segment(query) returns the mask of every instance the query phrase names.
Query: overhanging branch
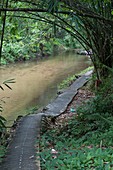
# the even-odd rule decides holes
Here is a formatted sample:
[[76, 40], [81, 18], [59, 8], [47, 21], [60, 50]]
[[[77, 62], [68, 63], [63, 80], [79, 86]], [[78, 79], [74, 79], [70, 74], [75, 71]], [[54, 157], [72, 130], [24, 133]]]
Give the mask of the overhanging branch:
[[[77, 11], [54, 11], [54, 13], [64, 14], [71, 15], [75, 15], [85, 17], [91, 18], [95, 19], [102, 20], [105, 22], [110, 23], [108, 24], [113, 25], [113, 20], [108, 19], [99, 15], [87, 13], [84, 13], [79, 11], [75, 12]], [[0, 8], [0, 11], [4, 11], [17, 12], [37, 12], [48, 13], [53, 14], [46, 9], [32, 8]]]

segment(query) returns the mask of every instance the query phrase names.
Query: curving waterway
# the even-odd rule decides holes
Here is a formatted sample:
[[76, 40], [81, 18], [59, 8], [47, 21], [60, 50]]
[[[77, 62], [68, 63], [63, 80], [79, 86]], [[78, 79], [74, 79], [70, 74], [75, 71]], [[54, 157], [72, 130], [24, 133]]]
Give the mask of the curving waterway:
[[16, 82], [17, 83], [10, 84], [12, 90], [11, 90], [4, 86], [4, 91], [0, 90], [0, 99], [4, 100], [6, 102], [1, 102], [2, 105], [4, 109], [2, 113], [1, 114], [7, 119], [9, 124], [14, 121], [17, 117], [19, 115], [25, 115], [29, 113], [29, 111], [28, 110], [34, 107], [39, 106], [37, 107], [42, 107], [46, 105], [55, 97], [57, 90], [57, 85], [64, 79], [68, 76], [77, 73], [86, 68], [89, 66], [89, 60], [87, 56], [81, 56], [74, 54], [66, 54], [64, 55], [58, 56], [44, 60], [37, 61], [31, 62], [20, 63], [2, 67], [0, 67], [0, 83], [1, 85], [4, 80], [6, 80], [14, 78]]

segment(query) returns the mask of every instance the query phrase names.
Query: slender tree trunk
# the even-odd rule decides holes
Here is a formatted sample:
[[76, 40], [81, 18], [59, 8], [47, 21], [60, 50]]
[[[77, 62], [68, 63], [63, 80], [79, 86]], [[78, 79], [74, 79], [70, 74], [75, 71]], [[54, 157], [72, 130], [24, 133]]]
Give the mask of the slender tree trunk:
[[[1, 62], [2, 53], [2, 49], [4, 36], [5, 27], [6, 21], [6, 14], [7, 12], [5, 10], [3, 20], [2, 32], [1, 36], [0, 49], [0, 60]], [[7, 9], [8, 5], [8, 0], [6, 2], [5, 8], [6, 7]]]

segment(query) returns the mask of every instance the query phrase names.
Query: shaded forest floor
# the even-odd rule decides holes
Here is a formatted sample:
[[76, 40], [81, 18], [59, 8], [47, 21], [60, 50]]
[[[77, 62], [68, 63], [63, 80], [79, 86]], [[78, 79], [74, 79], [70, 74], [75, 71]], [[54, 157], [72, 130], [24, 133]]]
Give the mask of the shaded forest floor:
[[50, 121], [48, 117], [48, 120], [50, 124], [48, 124], [51, 126], [47, 127], [51, 129], [56, 128], [54, 129], [58, 128], [58, 129], [64, 126], [66, 126], [66, 122], [67, 123], [69, 119], [72, 119], [72, 117], [77, 117], [77, 115], [76, 111], [77, 107], [89, 100], [90, 100], [90, 98], [94, 97], [93, 91], [92, 93], [89, 89], [88, 89], [84, 87], [80, 89], [79, 89], [77, 94], [73, 99], [72, 101], [68, 106], [65, 112], [56, 118], [58, 119], [54, 120], [56, 121], [52, 123], [52, 122], [50, 123], [51, 119]]
[[39, 153], [41, 164], [41, 169], [44, 170], [56, 169], [57, 170], [73, 170], [78, 169], [96, 170], [100, 169], [111, 170], [113, 169], [113, 137], [112, 133], [113, 127], [112, 122], [113, 118], [112, 116], [113, 110], [113, 106], [112, 104], [113, 100], [112, 89], [112, 85], [111, 80], [104, 89], [100, 90], [96, 95], [89, 89], [87, 85], [80, 89], [78, 91], [77, 95], [73, 99], [71, 103], [69, 104], [65, 113], [57, 117], [55, 120], [50, 117], [46, 118], [42, 124], [42, 129], [41, 138], [39, 142], [40, 144], [40, 155]]

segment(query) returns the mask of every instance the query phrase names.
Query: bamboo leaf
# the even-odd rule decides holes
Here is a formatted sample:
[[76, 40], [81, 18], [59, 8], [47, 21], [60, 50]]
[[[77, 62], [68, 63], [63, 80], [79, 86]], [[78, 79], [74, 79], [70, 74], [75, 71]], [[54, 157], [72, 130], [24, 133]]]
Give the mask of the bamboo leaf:
[[4, 91], [4, 89], [0, 84], [0, 88]]
[[3, 84], [10, 83], [15, 83], [16, 82], [14, 78], [12, 79], [10, 79], [3, 82]]
[[0, 120], [0, 127], [4, 127], [5, 129], [5, 124], [3, 123], [1, 119]]
[[5, 121], [7, 120], [2, 116], [0, 116], [0, 120]]
[[5, 84], [5, 86], [12, 90], [12, 88], [7, 84]]

